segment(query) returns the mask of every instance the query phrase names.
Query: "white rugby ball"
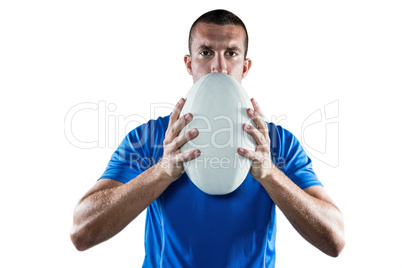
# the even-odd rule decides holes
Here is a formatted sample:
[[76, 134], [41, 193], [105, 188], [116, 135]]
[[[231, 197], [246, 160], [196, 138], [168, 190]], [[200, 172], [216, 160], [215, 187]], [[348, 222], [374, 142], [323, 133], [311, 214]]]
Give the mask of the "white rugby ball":
[[200, 134], [194, 139], [188, 142], [180, 148], [181, 152], [185, 152], [197, 149], [201, 150], [201, 155], [197, 158], [184, 163], [185, 171], [190, 179], [199, 189], [208, 194], [215, 195], [222, 195], [230, 193], [236, 190], [246, 178], [251, 166], [251, 160], [241, 156], [237, 152], [238, 147], [242, 147], [254, 151], [256, 147], [255, 141], [250, 135], [243, 131], [242, 127], [244, 123], [256, 126], [247, 114], [247, 108], [252, 108], [251, 102], [247, 94], [239, 82], [230, 76], [222, 73], [211, 73], [199, 79], [188, 92], [186, 101], [182, 111], [182, 116], [190, 111], [193, 115], [193, 120], [180, 132], [182, 134], [191, 129], [197, 128]]

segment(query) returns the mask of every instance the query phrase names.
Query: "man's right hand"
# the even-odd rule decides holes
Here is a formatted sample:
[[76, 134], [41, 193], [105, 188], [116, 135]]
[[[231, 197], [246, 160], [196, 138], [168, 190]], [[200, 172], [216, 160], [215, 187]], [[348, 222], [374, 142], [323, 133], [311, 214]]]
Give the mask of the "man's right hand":
[[157, 164], [157, 168], [163, 175], [163, 177], [171, 181], [175, 181], [183, 174], [184, 170], [183, 162], [186, 162], [196, 158], [200, 155], [200, 151], [196, 149], [185, 153], [180, 151], [180, 147], [187, 143], [189, 141], [197, 137], [199, 133], [197, 129], [191, 129], [181, 135], [179, 135], [181, 131], [193, 118], [192, 114], [188, 113], [180, 117], [181, 112], [185, 102], [186, 101], [182, 98], [176, 105], [170, 117], [168, 128], [165, 134], [165, 138], [163, 142], [164, 150], [163, 156]]

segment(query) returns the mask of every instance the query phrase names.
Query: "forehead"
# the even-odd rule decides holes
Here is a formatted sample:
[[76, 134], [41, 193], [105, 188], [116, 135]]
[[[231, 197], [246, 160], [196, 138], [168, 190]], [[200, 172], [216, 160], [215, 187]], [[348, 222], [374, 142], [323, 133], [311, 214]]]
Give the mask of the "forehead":
[[214, 24], [198, 23], [195, 27], [192, 37], [192, 48], [197, 50], [197, 47], [206, 46], [215, 48], [226, 47], [237, 47], [243, 51], [244, 49], [245, 35], [245, 31], [241, 26], [235, 25], [228, 25], [222, 26]]

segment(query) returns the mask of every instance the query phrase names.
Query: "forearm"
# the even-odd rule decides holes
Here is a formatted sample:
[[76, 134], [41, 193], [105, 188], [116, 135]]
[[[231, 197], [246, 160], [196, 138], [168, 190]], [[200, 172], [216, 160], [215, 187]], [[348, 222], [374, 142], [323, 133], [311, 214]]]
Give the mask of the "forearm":
[[84, 198], [77, 206], [74, 215], [74, 222], [71, 237], [78, 250], [85, 250], [102, 242], [114, 236], [128, 225], [133, 220], [167, 188], [171, 182], [162, 178], [162, 174], [157, 168], [157, 164], [134, 179], [127, 183], [114, 188], [102, 190]]
[[309, 242], [328, 255], [335, 257], [340, 253], [344, 245], [343, 230], [343, 216], [336, 206], [328, 202], [319, 199], [307, 193], [301, 189], [295, 184], [283, 173], [275, 167], [269, 179], [266, 179], [260, 182], [272, 199], [277, 205], [297, 231]]

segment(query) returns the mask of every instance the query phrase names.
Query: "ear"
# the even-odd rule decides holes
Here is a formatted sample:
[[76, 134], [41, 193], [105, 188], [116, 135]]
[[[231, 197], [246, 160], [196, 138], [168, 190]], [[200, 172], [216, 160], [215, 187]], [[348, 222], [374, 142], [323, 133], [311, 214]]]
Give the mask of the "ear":
[[247, 58], [248, 59], [245, 59], [243, 66], [243, 72], [242, 79], [244, 79], [247, 75], [248, 72], [251, 67], [252, 63], [251, 59]]
[[189, 74], [192, 75], [191, 59], [191, 56], [187, 54], [187, 55], [184, 56], [184, 60], [186, 68]]

